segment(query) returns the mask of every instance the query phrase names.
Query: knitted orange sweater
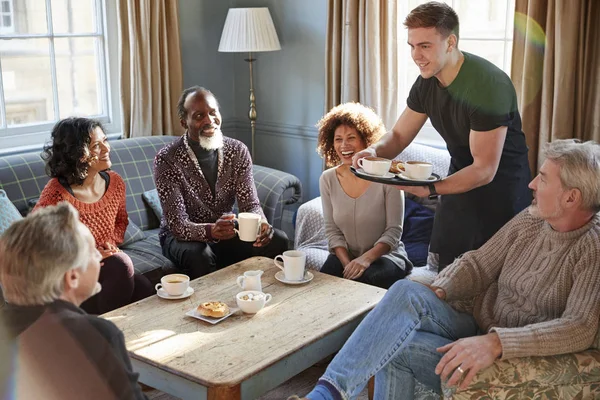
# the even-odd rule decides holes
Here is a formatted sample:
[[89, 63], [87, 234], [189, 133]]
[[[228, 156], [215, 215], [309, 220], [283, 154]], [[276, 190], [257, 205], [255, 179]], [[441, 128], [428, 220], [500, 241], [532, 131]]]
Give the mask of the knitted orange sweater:
[[44, 188], [36, 205], [33, 211], [39, 208], [54, 205], [62, 201], [66, 201], [72, 204], [79, 212], [80, 221], [89, 228], [96, 242], [97, 247], [107, 242], [116, 245], [122, 243], [124, 239], [124, 234], [128, 224], [128, 215], [126, 210], [125, 191], [125, 184], [122, 178], [114, 171], [108, 171], [110, 178], [110, 183], [103, 197], [98, 201], [94, 203], [85, 203], [80, 201], [71, 195], [59, 182], [57, 178], [51, 179]]

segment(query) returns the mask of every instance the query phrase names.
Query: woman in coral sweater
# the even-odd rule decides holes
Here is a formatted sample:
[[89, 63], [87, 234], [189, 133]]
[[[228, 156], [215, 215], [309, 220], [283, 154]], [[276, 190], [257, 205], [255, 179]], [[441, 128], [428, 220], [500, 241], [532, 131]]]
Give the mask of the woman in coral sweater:
[[54, 127], [51, 135], [52, 141], [44, 149], [43, 157], [46, 161], [46, 170], [51, 179], [45, 187], [34, 210], [64, 201], [71, 203], [79, 212], [80, 219], [92, 232], [98, 249], [103, 257], [99, 281], [103, 288], [100, 292], [82, 304], [82, 308], [90, 313], [104, 313], [151, 295], [153, 291], [148, 279], [139, 274], [135, 275], [131, 259], [116, 246], [123, 242], [128, 222], [125, 195], [125, 183], [117, 173], [109, 170], [111, 166], [110, 156], [110, 145], [100, 123], [94, 120], [85, 118], [69, 118], [59, 121]]

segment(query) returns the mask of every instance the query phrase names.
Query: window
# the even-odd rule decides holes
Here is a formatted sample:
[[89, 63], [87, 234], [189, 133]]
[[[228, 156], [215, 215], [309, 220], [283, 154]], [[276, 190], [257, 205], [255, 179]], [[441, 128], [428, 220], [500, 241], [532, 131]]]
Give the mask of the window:
[[[0, 40], [0, 153], [12, 148], [40, 148], [48, 138], [53, 125], [60, 119], [70, 116], [87, 116], [99, 119], [105, 126], [107, 133], [120, 131], [120, 114], [118, 96], [116, 17], [115, 0], [0, 0], [1, 23]], [[10, 22], [11, 31], [7, 33], [7, 22]]]
[[[490, 61], [510, 75], [513, 34], [513, 26], [515, 5], [513, 0], [444, 0], [458, 13], [460, 24], [459, 41], [458, 45], [459, 49], [478, 55]], [[411, 57], [410, 48], [407, 44], [407, 30], [402, 24], [404, 20], [403, 17], [400, 21], [399, 44], [399, 95], [400, 108], [404, 108], [409, 91], [419, 74], [418, 69]], [[428, 121], [416, 138], [418, 142], [439, 146], [446, 146], [443, 140]], [[410, 0], [399, 3], [399, 7], [406, 8], [399, 10], [400, 15], [407, 15], [412, 9], [429, 0]]]
[[14, 22], [13, 7], [12, 0], [0, 0], [0, 33], [10, 33], [14, 32]]

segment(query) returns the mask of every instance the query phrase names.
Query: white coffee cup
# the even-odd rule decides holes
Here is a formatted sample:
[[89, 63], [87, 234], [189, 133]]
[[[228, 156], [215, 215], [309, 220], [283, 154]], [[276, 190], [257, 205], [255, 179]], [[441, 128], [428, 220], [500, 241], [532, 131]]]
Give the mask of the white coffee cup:
[[171, 296], [179, 296], [184, 294], [188, 290], [190, 280], [189, 276], [182, 274], [171, 274], [161, 277], [161, 283], [156, 284], [155, 289], [158, 291], [161, 287]]
[[260, 233], [260, 228], [262, 216], [258, 214], [243, 212], [244, 213], [239, 213], [236, 219], [238, 222], [238, 229], [234, 229], [242, 241], [251, 242], [255, 242]]
[[239, 308], [245, 313], [254, 314], [261, 310], [272, 298], [271, 294], [265, 294], [259, 291], [244, 291], [236, 294], [236, 302]]
[[405, 173], [409, 178], [421, 180], [425, 180], [429, 178], [432, 174], [433, 166], [431, 163], [419, 161], [409, 161], [404, 163]]
[[391, 165], [391, 160], [379, 157], [366, 157], [358, 160], [358, 164], [366, 173], [379, 176], [383, 176], [388, 173]]
[[300, 281], [304, 279], [306, 259], [306, 255], [304, 252], [296, 250], [289, 250], [280, 255], [276, 256], [274, 260], [274, 264], [283, 271], [284, 271], [285, 279], [289, 281]]
[[246, 271], [242, 276], [238, 276], [237, 281], [237, 285], [241, 288], [245, 290], [252, 290], [262, 292], [261, 276], [265, 272], [261, 270], [256, 270], [254, 271]]

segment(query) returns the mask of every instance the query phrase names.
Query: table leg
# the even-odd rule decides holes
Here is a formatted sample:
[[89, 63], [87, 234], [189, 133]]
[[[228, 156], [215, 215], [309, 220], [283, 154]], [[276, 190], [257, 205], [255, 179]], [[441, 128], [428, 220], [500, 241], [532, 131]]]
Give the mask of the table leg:
[[375, 377], [373, 376], [369, 379], [368, 384], [368, 398], [369, 400], [373, 400], [374, 398], [374, 393]]
[[207, 395], [208, 400], [237, 400], [241, 399], [241, 385], [237, 385], [232, 387], [209, 387], [208, 390], [208, 397]]

